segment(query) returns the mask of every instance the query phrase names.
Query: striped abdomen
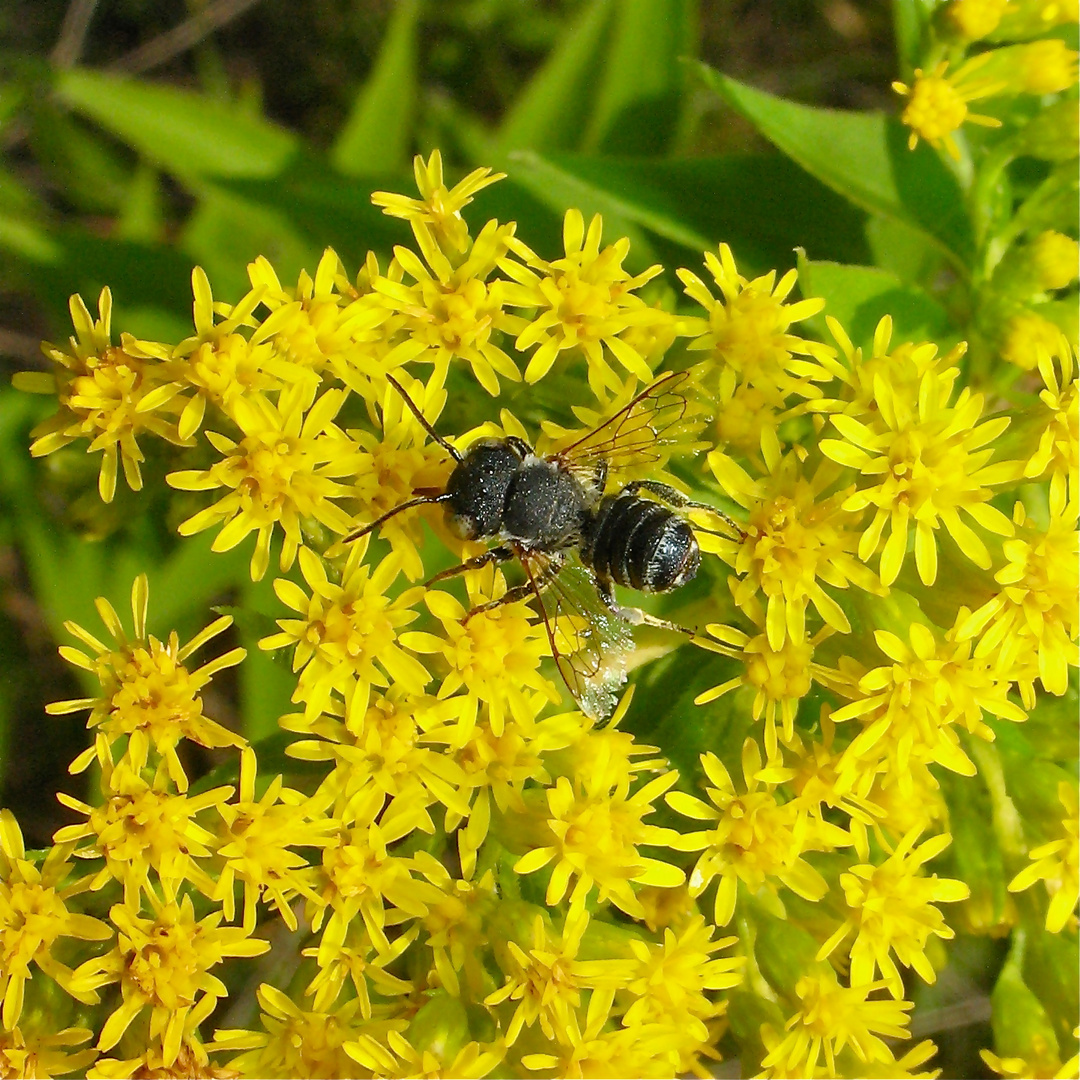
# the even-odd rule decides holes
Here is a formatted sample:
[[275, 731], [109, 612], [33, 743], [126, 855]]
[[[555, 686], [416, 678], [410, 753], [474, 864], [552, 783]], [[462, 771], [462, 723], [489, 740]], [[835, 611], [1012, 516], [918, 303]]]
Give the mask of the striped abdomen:
[[605, 497], [586, 523], [580, 557], [601, 578], [645, 592], [663, 592], [680, 586], [693, 578], [700, 564], [700, 550], [690, 525], [671, 510], [656, 502], [632, 494]]

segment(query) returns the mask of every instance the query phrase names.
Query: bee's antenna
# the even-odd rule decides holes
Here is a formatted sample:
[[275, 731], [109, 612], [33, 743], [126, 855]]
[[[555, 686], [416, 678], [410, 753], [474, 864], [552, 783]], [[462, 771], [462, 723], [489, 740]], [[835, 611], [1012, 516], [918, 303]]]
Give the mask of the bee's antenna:
[[382, 515], [374, 521], [347, 535], [342, 542], [349, 543], [361, 538], [380, 526], [389, 519], [401, 512], [421, 505], [445, 502], [452, 496], [445, 492], [434, 496], [429, 495], [417, 497], [400, 504]]
[[[445, 439], [437, 433], [399, 382], [392, 376], [387, 374], [386, 379], [396, 390], [415, 417], [431, 438], [449, 453], [455, 461], [460, 463], [463, 459], [459, 451]], [[415, 505], [415, 503], [404, 504], [400, 509], [404, 509], [407, 505]]]

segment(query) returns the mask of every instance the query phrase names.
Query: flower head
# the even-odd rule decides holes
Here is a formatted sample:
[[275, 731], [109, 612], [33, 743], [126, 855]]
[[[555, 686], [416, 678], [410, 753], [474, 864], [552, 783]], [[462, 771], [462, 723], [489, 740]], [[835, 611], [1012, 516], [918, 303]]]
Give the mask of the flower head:
[[[59, 844], [52, 847], [40, 866], [27, 859], [21, 831], [11, 811], [1, 810], [0, 815], [0, 992], [3, 1002], [1, 1018], [4, 1029], [15, 1029], [22, 1011], [25, 984], [32, 977], [31, 962], [72, 994], [71, 970], [53, 956], [52, 949], [61, 937], [72, 937], [87, 941], [103, 941], [111, 936], [111, 929], [97, 918], [67, 910], [67, 900], [85, 888], [85, 881], [71, 880], [70, 845]], [[95, 996], [82, 994], [82, 1000], [95, 1001]]]
[[189, 672], [182, 662], [233, 623], [231, 616], [222, 616], [181, 647], [174, 630], [165, 644], [147, 633], [148, 583], [146, 575], [138, 575], [132, 588], [133, 640], [128, 639], [117, 613], [103, 596], [96, 600], [97, 609], [114, 643], [107, 645], [73, 622], [64, 623], [67, 630], [91, 650], [91, 654], [63, 645], [59, 651], [66, 660], [97, 677], [102, 692], [99, 697], [51, 703], [45, 710], [54, 716], [89, 709], [88, 728], [98, 728], [98, 741], [72, 763], [71, 772], [83, 771], [94, 757], [103, 758], [115, 741], [127, 736], [124, 758], [136, 774], [146, 766], [151, 749], [164, 759], [169, 776], [181, 792], [188, 790], [188, 781], [176, 749], [182, 739], [207, 747], [240, 746], [244, 739], [203, 715], [202, 691], [216, 672], [240, 663], [246, 654], [243, 648], [236, 648]]
[[866, 863], [856, 865], [839, 877], [849, 913], [837, 931], [826, 941], [816, 957], [820, 960], [828, 956], [853, 929], [857, 935], [851, 947], [850, 979], [853, 986], [871, 983], [879, 970], [894, 999], [903, 997], [903, 981], [890, 953], [894, 952], [901, 963], [914, 968], [927, 983], [936, 982], [936, 974], [924, 950], [931, 934], [947, 940], [955, 935], [934, 903], [963, 901], [971, 892], [964, 882], [923, 875], [921, 866], [941, 853], [952, 842], [949, 834], [940, 834], [916, 846], [918, 832], [908, 832], [885, 861], [877, 865]]
[[779, 408], [790, 394], [805, 398], [821, 396], [814, 382], [827, 380], [831, 373], [818, 362], [832, 353], [829, 347], [808, 341], [790, 332], [791, 325], [821, 311], [826, 301], [816, 298], [785, 304], [798, 279], [793, 269], [776, 282], [775, 270], [752, 281], [739, 273], [730, 246], [721, 243], [718, 256], [706, 251], [704, 261], [722, 295], [718, 300], [697, 276], [684, 268], [677, 271], [687, 294], [708, 312], [708, 322], [687, 328], [693, 336], [689, 349], [708, 351], [710, 365], [719, 372], [719, 394], [721, 406], [732, 400], [738, 386], [753, 386]]
[[280, 396], [276, 403], [257, 393], [237, 399], [232, 416], [241, 431], [241, 441], [210, 431], [206, 436], [223, 458], [206, 470], [177, 471], [168, 475], [167, 482], [178, 489], [196, 491], [226, 488], [228, 492], [213, 505], [191, 516], [177, 528], [185, 537], [222, 523], [211, 550], [227, 552], [255, 531], [259, 534], [251, 562], [252, 579], [261, 580], [269, 563], [270, 544], [275, 525], [282, 527], [285, 536], [280, 559], [281, 570], [290, 569], [302, 542], [301, 521], [309, 517], [338, 535], [348, 532], [353, 522], [333, 500], [352, 494], [349, 488], [335, 478], [354, 474], [359, 462], [356, 445], [333, 423], [348, 391], [330, 389], [313, 402], [313, 392], [301, 384]]
[[526, 853], [513, 867], [518, 874], [530, 874], [554, 862], [545, 897], [549, 907], [559, 903], [570, 889], [571, 907], [581, 907], [594, 886], [600, 902], [608, 900], [630, 916], [641, 917], [643, 910], [631, 883], [664, 887], [680, 886], [686, 877], [680, 869], [666, 862], [640, 854], [639, 845], [670, 845], [676, 836], [672, 830], [644, 823], [642, 819], [656, 810], [652, 803], [678, 780], [677, 773], [669, 772], [650, 780], [631, 795], [629, 775], [623, 777], [613, 788], [606, 784], [593, 787], [586, 778], [559, 777], [547, 791], [543, 843]]
[[1065, 812], [1060, 824], [1061, 838], [1039, 846], [1029, 852], [1030, 864], [1012, 879], [1008, 887], [1011, 892], [1023, 891], [1039, 880], [1045, 880], [1051, 897], [1046, 917], [1046, 929], [1052, 933], [1060, 933], [1073, 916], [1080, 896], [1080, 815], [1076, 786], [1068, 781], [1059, 783], [1058, 795]]
[[[877, 549], [887, 523], [891, 531], [881, 550], [879, 573], [884, 584], [892, 585], [905, 561], [909, 536], [913, 530], [916, 567], [924, 584], [935, 583], [939, 558], [934, 531], [943, 524], [965, 556], [978, 566], [988, 569], [992, 562], [985, 543], [961, 517], [961, 513], [991, 533], [1009, 537], [1013, 530], [1008, 518], [989, 503], [993, 487], [1016, 479], [1020, 465], [1009, 461], [990, 463], [996, 452], [992, 443], [1010, 424], [1007, 416], [983, 420], [983, 396], [965, 387], [951, 405], [952, 389], [960, 373], [951, 355], [934, 360], [935, 347], [906, 348], [887, 353], [892, 320], [882, 322], [875, 337], [874, 358], [868, 362], [849, 352], [854, 368], [848, 381], [857, 396], [849, 408], [831, 413], [831, 422], [842, 438], [821, 440], [820, 449], [827, 457], [862, 474], [856, 490], [841, 505], [851, 512], [873, 507], [875, 516], [860, 538], [858, 554], [866, 562]], [[859, 417], [862, 389], [868, 376], [872, 379], [874, 410]], [[870, 368], [864, 375], [857, 369], [865, 364]]]
[[967, 102], [997, 95], [1005, 89], [1008, 84], [981, 71], [990, 58], [990, 53], [983, 53], [969, 59], [951, 75], [947, 74], [948, 61], [941, 61], [929, 73], [917, 68], [914, 73], [914, 81], [911, 87], [901, 82], [893, 82], [893, 90], [908, 99], [901, 119], [911, 130], [908, 146], [913, 150], [921, 137], [935, 147], [943, 144], [950, 155], [958, 160], [960, 152], [953, 134], [965, 121], [988, 127], [998, 127], [1002, 122], [994, 117], [970, 113]]
[[219, 998], [228, 993], [224, 984], [208, 972], [228, 956], [259, 956], [270, 948], [270, 942], [251, 938], [249, 929], [221, 927], [222, 913], [218, 910], [197, 921], [190, 896], [162, 903], [151, 895], [154, 918], [143, 918], [125, 904], [114, 904], [109, 917], [120, 933], [115, 947], [102, 957], [86, 961], [74, 974], [75, 985], [88, 992], [118, 982], [123, 1000], [103, 1026], [98, 1043], [99, 1050], [111, 1050], [143, 1009], [150, 1008], [150, 1039], [162, 1038], [163, 1064], [167, 1067], [175, 1061], [184, 1042], [197, 1038], [198, 1025], [213, 1012]]
[[849, 1045], [860, 1061], [869, 1064], [876, 1062], [891, 1063], [892, 1054], [879, 1035], [901, 1038], [908, 1038], [906, 1012], [914, 1006], [911, 1002], [888, 999], [869, 1000], [868, 994], [885, 984], [879, 983], [862, 984], [848, 988], [840, 986], [833, 974], [805, 975], [795, 985], [800, 1007], [787, 1023], [788, 1035], [761, 1062], [767, 1068], [775, 1064], [793, 1075], [812, 1076], [823, 1053], [829, 1075], [836, 1076], [836, 1054]]
[[418, 617], [412, 608], [424, 590], [408, 589], [392, 600], [387, 591], [399, 575], [399, 562], [393, 555], [382, 561], [374, 570], [362, 560], [366, 550], [366, 541], [353, 545], [339, 583], [331, 581], [320, 557], [306, 547], [300, 550], [300, 568], [310, 589], [310, 595], [290, 579], [276, 579], [274, 588], [280, 600], [299, 614], [300, 618], [278, 620], [280, 632], [260, 640], [260, 648], [271, 650], [294, 645], [293, 670], [301, 674], [292, 700], [305, 702], [305, 718], [311, 719], [328, 708], [333, 691], [351, 702], [355, 696], [354, 709], [365, 709], [371, 687], [387, 687], [392, 681], [414, 695], [421, 693], [431, 677], [422, 664], [401, 647], [399, 630]]
[[461, 253], [469, 247], [468, 228], [461, 215], [461, 210], [470, 203], [477, 192], [506, 176], [486, 167], [476, 169], [449, 190], [444, 184], [441, 152], [434, 149], [426, 163], [418, 154], [414, 159], [414, 172], [420, 199], [412, 199], [396, 193], [378, 191], [372, 194], [372, 202], [387, 214], [408, 221], [418, 239], [423, 235], [425, 240], [448, 252]]
[[466, 579], [471, 603], [482, 609], [471, 615], [451, 594], [430, 589], [424, 601], [443, 626], [443, 636], [411, 631], [402, 637], [403, 645], [417, 652], [441, 656], [449, 668], [440, 685], [439, 698], [446, 698], [464, 688], [468, 702], [468, 712], [475, 718], [479, 703], [485, 703], [494, 735], [500, 735], [508, 715], [520, 724], [529, 725], [536, 715], [529, 691], [539, 691], [557, 701], [556, 689], [539, 672], [541, 658], [550, 654], [550, 645], [543, 624], [537, 621], [526, 599], [483, 609], [485, 603], [505, 596], [506, 586], [501, 574], [489, 575], [487, 587], [481, 586], [478, 574]]
[[[714, 786], [706, 788], [710, 804], [683, 792], [672, 792], [665, 798], [673, 810], [691, 819], [713, 823], [708, 830], [678, 835], [673, 844], [680, 850], [703, 852], [690, 876], [690, 895], [701, 895], [714, 878], [720, 878], [714, 904], [714, 920], [717, 926], [726, 926], [734, 914], [739, 880], [744, 881], [753, 891], [765, 885], [775, 892], [777, 882], [809, 900], [819, 900], [827, 891], [827, 882], [804, 858], [804, 849], [796, 845], [794, 830], [796, 815], [794, 805], [777, 801], [775, 793], [778, 782], [790, 778], [790, 772], [772, 767], [762, 770], [758, 745], [749, 738], [743, 746], [742, 764], [746, 793], [738, 794], [726, 767], [714, 753], [702, 754], [701, 762], [707, 778]], [[804, 835], [804, 842], [821, 842]]]
[[527, 260], [533, 269], [509, 263], [503, 270], [518, 283], [506, 288], [506, 302], [512, 306], [535, 309], [537, 313], [517, 336], [516, 347], [523, 352], [536, 346], [525, 371], [526, 382], [534, 383], [547, 374], [561, 353], [583, 353], [588, 365], [590, 385], [599, 398], [607, 388], [618, 392], [622, 384], [605, 356], [605, 349], [630, 373], [646, 384], [654, 377], [642, 354], [623, 337], [629, 331], [673, 321], [671, 314], [649, 306], [634, 292], [662, 271], [658, 264], [633, 277], [622, 266], [629, 249], [629, 239], [623, 238], [601, 250], [602, 223], [599, 214], [593, 217], [587, 231], [580, 210], [567, 210], [563, 230], [565, 257], [548, 262], [533, 255]]
[[857, 559], [859, 515], [842, 507], [849, 491], [831, 491], [842, 473], [829, 462], [820, 463], [810, 476], [794, 450], [783, 456], [774, 432], [763, 432], [761, 447], [768, 474], [754, 480], [731, 458], [717, 450], [709, 454], [709, 466], [726, 492], [749, 511], [739, 539], [702, 537], [704, 548], [715, 551], [734, 568], [739, 581], [733, 586], [735, 603], [745, 611], [756, 609], [757, 594], [765, 594], [765, 630], [771, 650], [780, 651], [789, 636], [797, 645], [806, 637], [806, 610], [811, 604], [819, 617], [837, 633], [850, 633], [851, 625], [841, 606], [822, 587], [846, 588], [851, 582], [872, 593], [882, 589], [874, 574]]
[[98, 489], [103, 502], [112, 502], [120, 463], [129, 487], [136, 492], [142, 488], [140, 464], [145, 458], [138, 444], [138, 436], [149, 433], [181, 446], [187, 441], [179, 434], [175, 417], [183, 410], [184, 400], [175, 398], [181, 386], [172, 381], [169, 366], [161, 362], [167, 355], [167, 349], [123, 335], [119, 347], [112, 343], [110, 326], [112, 309], [111, 291], [104, 287], [99, 298], [99, 319], [93, 319], [79, 295], [72, 295], [69, 305], [76, 332], [67, 349], [45, 344], [44, 351], [57, 367], [54, 376], [26, 372], [16, 376], [13, 384], [27, 391], [57, 394], [59, 411], [33, 430], [32, 456], [45, 456], [82, 437], [90, 440], [89, 452], [103, 452]]

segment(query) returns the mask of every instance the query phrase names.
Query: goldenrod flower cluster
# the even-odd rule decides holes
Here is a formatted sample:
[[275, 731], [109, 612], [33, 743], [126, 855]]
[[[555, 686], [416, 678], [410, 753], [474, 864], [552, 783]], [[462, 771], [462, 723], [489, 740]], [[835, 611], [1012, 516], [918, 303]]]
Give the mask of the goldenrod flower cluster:
[[[186, 1076], [707, 1076], [719, 1054], [737, 1052], [764, 1076], [921, 1075], [935, 1048], [927, 1041], [907, 1050], [914, 986], [935, 981], [954, 932], [1075, 931], [1077, 892], [1076, 784], [1062, 774], [1059, 807], [1016, 826], [1007, 851], [1016, 899], [988, 906], [966, 860], [953, 857], [947, 793], [960, 784], [991, 799], [1004, 828], [1011, 805], [994, 739], [1028, 718], [1069, 729], [1056, 700], [1076, 691], [1077, 403], [1073, 346], [1060, 334], [1038, 353], [1039, 395], [974, 392], [964, 384], [963, 348], [897, 340], [887, 318], [864, 350], [832, 319], [832, 344], [802, 338], [795, 325], [823, 308], [819, 300], [789, 301], [796, 275], [744, 277], [726, 244], [704, 256], [706, 276], [680, 269], [687, 297], [671, 312], [649, 290], [661, 267], [627, 271], [628, 240], [605, 243], [600, 219], [566, 213], [563, 256], [545, 260], [496, 220], [473, 234], [461, 211], [498, 176], [483, 168], [447, 189], [438, 153], [415, 163], [419, 198], [379, 193], [374, 202], [411, 226], [416, 248], [398, 247], [384, 269], [372, 254], [353, 277], [332, 250], [289, 287], [263, 258], [250, 265], [251, 291], [236, 304], [214, 300], [205, 273], [194, 271], [194, 335], [175, 345], [112, 336], [108, 289], [94, 318], [76, 296], [71, 344], [48, 347], [57, 375], [20, 384], [56, 394], [60, 410], [35, 433], [35, 456], [83, 439], [102, 456], [100, 494], [112, 499], [119, 471], [138, 490], [146, 438], [173, 444], [182, 536], [213, 528], [215, 552], [253, 538], [252, 579], [277, 566], [278, 630], [259, 643], [292, 662], [296, 711], [279, 718], [298, 768], [293, 782], [259, 770], [260, 751], [206, 715], [205, 689], [215, 673], [244, 661], [243, 650], [212, 650], [226, 615], [185, 644], [149, 633], [147, 578], [133, 584], [131, 633], [104, 599], [97, 604], [107, 635], [73, 625], [62, 655], [98, 680], [100, 692], [50, 711], [86, 711], [94, 742], [71, 769], [98, 768], [90, 802], [60, 796], [78, 817], [42, 859], [28, 855], [13, 817], [0, 818], [0, 1076]], [[684, 645], [717, 680], [678, 721], [694, 733], [681, 770], [631, 733], [656, 726], [627, 691], [606, 727], [583, 713], [558, 680], [541, 614], [525, 599], [467, 612], [507, 594], [507, 576], [490, 566], [465, 574], [464, 589], [415, 582], [482, 549], [456, 540], [430, 510], [403, 512], [372, 538], [342, 540], [416, 492], [442, 490], [452, 463], [386, 378], [392, 373], [431, 426], [470, 379], [497, 400], [511, 383], [557, 381], [587, 425], [613, 414], [662, 370], [691, 369], [691, 415], [716, 421], [686, 430], [667, 467], [738, 517], [738, 533], [701, 532], [708, 602], [695, 601], [709, 632]], [[232, 754], [232, 782], [188, 785], [183, 741]], [[474, 432], [448, 433], [461, 448], [480, 434], [536, 435], [495, 400]], [[1056, 268], [1055, 239], [1031, 257]]]
[[[912, 149], [921, 140], [946, 150], [964, 184], [972, 184], [979, 252], [970, 272], [971, 296], [966, 335], [972, 346], [971, 369], [982, 372], [998, 355], [1022, 370], [1036, 370], [1043, 353], [1053, 354], [1061, 332], [1074, 342], [1077, 337], [1076, 285], [1080, 252], [1075, 238], [1059, 231], [1067, 215], [1058, 208], [1074, 203], [1078, 119], [1076, 95], [1078, 53], [1065, 42], [1080, 15], [1076, 0], [950, 0], [938, 7], [924, 67], [915, 69], [911, 83], [895, 82], [893, 87], [905, 100], [902, 116]], [[1013, 215], [1012, 197], [990, 208], [1012, 162], [1023, 156], [1045, 163], [1046, 174]], [[990, 137], [964, 127], [1002, 128]], [[971, 112], [968, 105], [978, 101], [985, 112]]]

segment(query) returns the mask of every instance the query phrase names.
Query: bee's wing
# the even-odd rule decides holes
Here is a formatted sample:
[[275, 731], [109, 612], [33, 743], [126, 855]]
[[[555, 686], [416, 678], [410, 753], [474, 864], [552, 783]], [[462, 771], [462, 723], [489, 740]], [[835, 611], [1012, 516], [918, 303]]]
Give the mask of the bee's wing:
[[612, 416], [576, 441], [552, 453], [551, 457], [570, 470], [592, 472], [602, 462], [614, 472], [660, 461], [662, 456], [658, 448], [666, 442], [673, 441], [672, 430], [683, 418], [687, 410], [687, 402], [683, 389], [690, 372], [683, 371], [664, 374]]
[[520, 550], [519, 559], [540, 604], [554, 660], [562, 678], [583, 712], [594, 719], [603, 720], [613, 711], [621, 687], [626, 680], [626, 659], [634, 644], [628, 624], [603, 604], [591, 573], [571, 551], [551, 555], [534, 550]]

